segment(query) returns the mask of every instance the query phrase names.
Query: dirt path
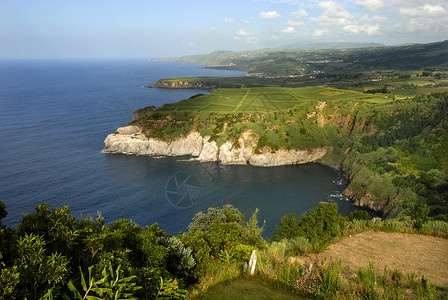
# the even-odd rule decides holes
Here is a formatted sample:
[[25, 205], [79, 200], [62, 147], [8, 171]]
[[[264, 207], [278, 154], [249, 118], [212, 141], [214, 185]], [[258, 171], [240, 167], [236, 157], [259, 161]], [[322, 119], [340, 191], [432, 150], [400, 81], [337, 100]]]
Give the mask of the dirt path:
[[390, 270], [399, 270], [404, 273], [413, 273], [422, 275], [433, 282], [437, 281], [438, 286], [448, 287], [448, 239], [436, 238], [436, 237], [413, 234], [390, 233], [369, 231], [351, 237], [347, 237], [339, 242], [328, 247], [328, 249], [318, 256], [333, 259], [340, 260], [343, 267], [350, 266], [354, 271], [359, 267], [364, 267], [368, 266], [369, 261], [372, 261], [376, 271], [383, 271], [385, 266]]

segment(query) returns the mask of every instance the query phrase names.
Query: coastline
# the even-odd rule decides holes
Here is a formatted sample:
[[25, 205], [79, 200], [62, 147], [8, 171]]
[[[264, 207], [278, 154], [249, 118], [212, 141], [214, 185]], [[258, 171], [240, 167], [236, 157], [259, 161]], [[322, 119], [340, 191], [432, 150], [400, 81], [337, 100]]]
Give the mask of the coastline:
[[118, 128], [116, 132], [108, 135], [104, 141], [105, 145], [102, 153], [120, 153], [129, 155], [190, 157], [190, 161], [209, 162], [216, 162], [222, 165], [248, 165], [258, 167], [272, 167], [316, 163], [329, 168], [334, 171], [341, 173], [346, 183], [342, 192], [354, 205], [374, 212], [383, 215], [387, 201], [377, 201], [369, 192], [359, 193], [350, 184], [350, 177], [339, 164], [328, 163], [321, 160], [332, 148], [328, 147], [300, 150], [291, 150], [281, 149], [274, 151], [268, 148], [261, 149], [261, 153], [255, 153], [257, 142], [249, 132], [242, 133], [238, 141], [239, 148], [234, 147], [234, 143], [228, 141], [219, 146], [215, 141], [210, 141], [210, 136], [202, 137], [199, 132], [193, 131], [186, 136], [168, 141], [146, 137], [139, 126], [129, 125]]
[[118, 128], [116, 132], [108, 135], [105, 140], [104, 153], [119, 153], [141, 155], [168, 156], [189, 156], [194, 160], [205, 162], [215, 161], [225, 165], [249, 165], [263, 167], [269, 167], [302, 164], [317, 161], [330, 151], [330, 147], [325, 147], [301, 150], [297, 149], [291, 150], [281, 149], [274, 151], [268, 148], [263, 149], [256, 154], [257, 139], [256, 141], [249, 132], [243, 133], [238, 140], [238, 148], [234, 147], [234, 143], [228, 141], [219, 146], [215, 141], [210, 141], [210, 136], [202, 137], [197, 131], [190, 132], [187, 136], [178, 138], [170, 141], [165, 141], [153, 138], [147, 138], [142, 132], [141, 128], [131, 125]]

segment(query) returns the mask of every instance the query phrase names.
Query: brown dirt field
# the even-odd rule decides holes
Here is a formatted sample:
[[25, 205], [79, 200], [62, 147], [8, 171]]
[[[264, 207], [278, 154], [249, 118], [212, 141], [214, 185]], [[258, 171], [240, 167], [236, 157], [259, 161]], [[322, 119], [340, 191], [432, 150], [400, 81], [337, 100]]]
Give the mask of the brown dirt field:
[[350, 267], [351, 270], [355, 271], [360, 267], [364, 268], [368, 266], [370, 260], [373, 263], [375, 270], [382, 273], [385, 267], [389, 270], [398, 270], [406, 274], [412, 273], [424, 275], [424, 277], [434, 283], [437, 281], [437, 286], [444, 287], [448, 287], [448, 239], [439, 238], [430, 236], [411, 234], [377, 232], [369, 231], [342, 239], [341, 241], [328, 247], [324, 252], [317, 256], [321, 258], [327, 258], [327, 260], [340, 260], [343, 267]]

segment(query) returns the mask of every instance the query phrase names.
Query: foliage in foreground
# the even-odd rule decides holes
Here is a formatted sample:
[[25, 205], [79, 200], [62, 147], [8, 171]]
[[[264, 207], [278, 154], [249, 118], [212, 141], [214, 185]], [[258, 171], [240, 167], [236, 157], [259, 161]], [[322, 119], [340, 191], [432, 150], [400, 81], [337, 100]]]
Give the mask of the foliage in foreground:
[[[51, 299], [55, 298], [96, 299], [142, 299], [203, 297], [212, 286], [240, 277], [245, 263], [254, 249], [258, 250], [257, 274], [265, 281], [298, 294], [328, 298], [369, 299], [377, 297], [400, 299], [404, 291], [412, 290], [411, 295], [439, 295], [435, 284], [426, 280], [419, 282], [417, 277], [406, 276], [396, 271], [378, 275], [373, 269], [360, 270], [357, 278], [346, 276], [339, 265], [313, 264], [303, 259], [303, 255], [322, 250], [337, 237], [369, 230], [379, 230], [430, 234], [442, 237], [448, 237], [448, 224], [428, 217], [406, 221], [373, 219], [365, 212], [356, 212], [347, 217], [339, 216], [336, 204], [323, 203], [297, 219], [294, 215], [284, 216], [274, 235], [274, 241], [268, 243], [262, 237], [263, 228], [258, 226], [257, 209], [246, 223], [244, 215], [235, 207], [226, 204], [223, 208], [209, 208], [208, 213], [198, 212], [189, 226], [188, 232], [173, 236], [166, 235], [156, 224], [143, 228], [127, 220], [119, 220], [106, 225], [102, 217], [78, 219], [72, 217], [68, 207], [52, 209], [46, 204], [36, 205], [34, 213], [24, 215], [22, 220], [15, 230], [0, 224], [0, 299]], [[0, 215], [3, 219], [6, 215], [5, 205], [0, 201]]]
[[[53, 209], [47, 204], [36, 205], [34, 213], [24, 215], [22, 220], [15, 230], [8, 228], [0, 223], [0, 299], [15, 299], [19, 298], [36, 299], [70, 298], [81, 299], [151, 299], [163, 297], [180, 298], [184, 297], [188, 287], [211, 272], [211, 263], [217, 260], [229, 263], [242, 262], [247, 259], [253, 249], [263, 246], [262, 229], [257, 226], [257, 210], [246, 224], [244, 214], [229, 204], [220, 209], [210, 208], [208, 214], [198, 213], [190, 225], [190, 231], [176, 236], [170, 236], [160, 229], [157, 224], [144, 228], [127, 220], [118, 220], [106, 225], [100, 214], [96, 219], [89, 217], [80, 220], [72, 216], [69, 208], [65, 207]], [[5, 205], [0, 201], [0, 222], [6, 215]]]

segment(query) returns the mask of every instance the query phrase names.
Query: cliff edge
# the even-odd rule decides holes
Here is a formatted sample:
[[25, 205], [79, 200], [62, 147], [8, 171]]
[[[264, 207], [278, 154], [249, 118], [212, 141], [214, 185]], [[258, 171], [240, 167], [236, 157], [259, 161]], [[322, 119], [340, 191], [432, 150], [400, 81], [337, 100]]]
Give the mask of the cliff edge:
[[228, 141], [218, 147], [218, 144], [207, 136], [203, 138], [197, 131], [192, 131], [186, 136], [169, 141], [165, 141], [153, 138], [147, 138], [142, 132], [141, 128], [133, 125], [126, 126], [118, 128], [116, 132], [107, 136], [104, 142], [105, 146], [102, 152], [109, 153], [119, 153], [143, 155], [186, 156], [191, 156], [200, 161], [218, 161], [223, 164], [233, 164], [244, 165], [248, 164], [254, 166], [267, 167], [300, 164], [311, 162], [321, 159], [330, 149], [330, 147], [322, 147], [318, 148], [301, 150], [296, 149], [292, 150], [282, 149], [273, 152], [268, 146], [256, 152], [257, 137], [249, 131], [242, 134], [236, 143], [232, 143]]

